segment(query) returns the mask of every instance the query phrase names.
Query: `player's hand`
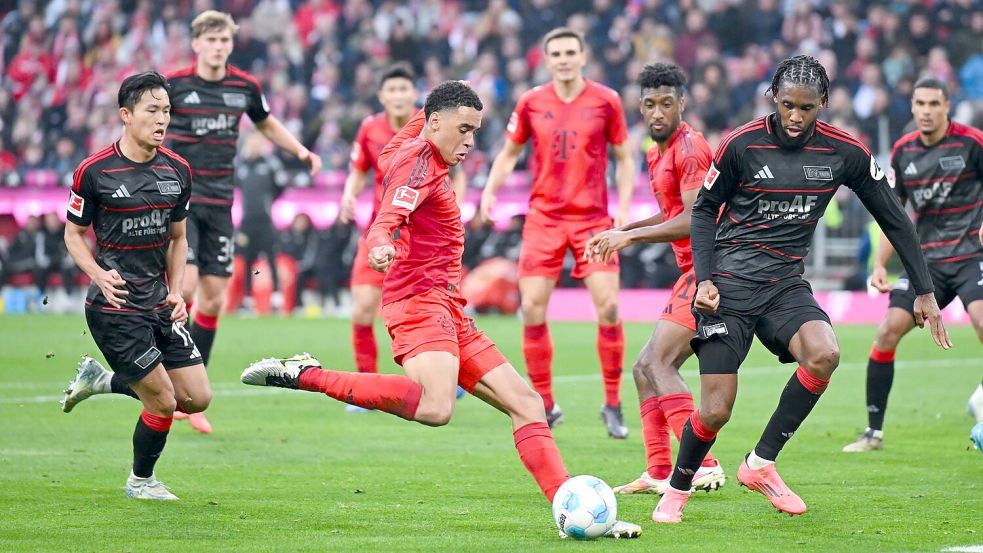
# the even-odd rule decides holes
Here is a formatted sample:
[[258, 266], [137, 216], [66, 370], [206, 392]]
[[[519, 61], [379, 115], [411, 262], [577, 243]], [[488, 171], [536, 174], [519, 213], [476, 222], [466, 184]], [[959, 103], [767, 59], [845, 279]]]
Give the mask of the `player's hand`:
[[585, 261], [600, 261], [608, 264], [614, 253], [623, 249], [631, 244], [630, 232], [611, 229], [603, 232], [594, 236], [587, 242], [583, 256]]
[[126, 304], [125, 297], [129, 292], [122, 288], [126, 283], [115, 269], [105, 271], [100, 271], [93, 280], [100, 289], [106, 299], [113, 307], [119, 308]]
[[496, 197], [492, 194], [488, 193], [486, 188], [486, 192], [482, 194], [479, 210], [479, 221], [483, 224], [493, 224], [494, 220], [492, 217], [492, 212], [494, 209], [496, 202]]
[[305, 148], [299, 152], [297, 157], [303, 162], [307, 164], [310, 168], [310, 174], [313, 176], [317, 174], [321, 169], [322, 163], [320, 156]]
[[716, 313], [719, 306], [720, 300], [719, 291], [713, 282], [709, 280], [704, 280], [699, 283], [694, 300], [694, 308], [701, 313], [708, 315], [712, 315]]
[[346, 191], [343, 195], [340, 202], [340, 206], [339, 219], [342, 224], [349, 224], [354, 218], [357, 201], [356, 197], [352, 194]]
[[875, 266], [870, 277], [870, 284], [882, 293], [890, 292], [892, 287], [887, 278], [887, 271], [885, 267], [881, 266]]
[[188, 319], [187, 307], [182, 295], [178, 292], [171, 292], [166, 296], [165, 301], [172, 309], [170, 317], [172, 321], [180, 323], [186, 323]]
[[368, 259], [370, 266], [375, 270], [381, 272], [385, 272], [392, 263], [396, 253], [394, 247], [390, 245], [373, 247], [369, 252]]
[[945, 328], [941, 318], [940, 309], [937, 303], [934, 293], [930, 293], [917, 296], [914, 302], [913, 309], [913, 313], [916, 325], [923, 328], [927, 321], [933, 338], [936, 344], [943, 349], [951, 349], [952, 343], [949, 334]]

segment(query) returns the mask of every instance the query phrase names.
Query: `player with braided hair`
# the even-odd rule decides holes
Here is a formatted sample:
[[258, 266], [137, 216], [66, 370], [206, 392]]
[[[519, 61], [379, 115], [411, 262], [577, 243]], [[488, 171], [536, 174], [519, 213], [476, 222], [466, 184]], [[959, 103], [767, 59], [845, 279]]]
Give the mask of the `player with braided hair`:
[[806, 505], [784, 482], [774, 468], [779, 453], [817, 403], [839, 361], [839, 349], [830, 321], [815, 299], [802, 274], [814, 230], [840, 184], [851, 187], [900, 254], [916, 295], [912, 310], [917, 325], [928, 323], [936, 344], [946, 350], [952, 345], [940, 318], [931, 277], [913, 227], [870, 151], [859, 141], [837, 128], [816, 119], [828, 100], [829, 80], [821, 63], [809, 56], [796, 56], [780, 63], [769, 90], [777, 110], [737, 129], [723, 140], [708, 170], [691, 214], [691, 237], [697, 289], [693, 305], [696, 317], [696, 335], [690, 343], [700, 362], [701, 402], [685, 425], [670, 483], [652, 516], [655, 522], [678, 523], [689, 496], [693, 477], [721, 429], [730, 418], [737, 391], [737, 373], [755, 336], [784, 363], [797, 362], [799, 367], [790, 378], [757, 444], [742, 462], [736, 476], [740, 483], [766, 496], [777, 510], [793, 515], [806, 513]]

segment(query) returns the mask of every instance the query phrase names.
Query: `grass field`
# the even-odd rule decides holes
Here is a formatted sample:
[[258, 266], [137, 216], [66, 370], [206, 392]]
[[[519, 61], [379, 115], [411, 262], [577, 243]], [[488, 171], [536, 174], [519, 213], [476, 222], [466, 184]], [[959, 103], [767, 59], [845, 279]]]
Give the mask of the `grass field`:
[[[969, 446], [965, 401], [980, 379], [983, 351], [968, 327], [953, 328], [955, 350], [938, 352], [925, 332], [917, 332], [902, 344], [886, 430], [886, 451], [850, 456], [838, 451], [864, 427], [864, 367], [874, 328], [838, 327], [843, 362], [826, 394], [778, 462], [783, 476], [810, 506], [806, 516], [792, 518], [776, 513], [762, 496], [738, 487], [734, 474], [741, 456], [754, 444], [794, 366], [781, 366], [757, 344], [741, 373], [741, 388], [733, 418], [714, 448], [730, 477], [721, 492], [697, 495], [689, 502], [684, 525], [657, 528], [649, 519], [655, 496], [626, 497], [619, 501], [619, 518], [643, 524], [645, 534], [633, 542], [607, 540], [585, 543], [557, 539], [549, 508], [516, 456], [506, 418], [473, 398], [462, 399], [450, 426], [433, 430], [381, 414], [346, 415], [343, 405], [317, 394], [245, 387], [237, 381], [242, 368], [259, 357], [309, 350], [329, 366], [352, 368], [347, 320], [223, 319], [210, 373], [216, 396], [208, 413], [216, 432], [205, 437], [176, 422], [156, 472], [182, 500], [166, 504], [129, 501], [122, 491], [131, 460], [130, 439], [139, 408], [131, 398], [102, 396], [87, 401], [67, 416], [58, 409], [59, 392], [72, 375], [80, 353], [98, 353], [79, 316], [0, 317], [0, 551], [655, 551], [939, 551], [947, 547], [983, 544], [983, 456]], [[634, 387], [627, 377], [623, 395], [631, 435], [627, 441], [608, 440], [597, 415], [602, 396], [592, 324], [554, 324], [556, 393], [567, 419], [554, 433], [571, 472], [595, 474], [614, 486], [634, 477], [645, 468]], [[478, 322], [521, 368], [520, 325], [515, 319], [484, 318]], [[647, 325], [628, 325], [627, 367], [651, 331]], [[388, 342], [379, 326], [381, 356], [388, 368]], [[692, 360], [683, 371], [692, 387], [697, 381]]]

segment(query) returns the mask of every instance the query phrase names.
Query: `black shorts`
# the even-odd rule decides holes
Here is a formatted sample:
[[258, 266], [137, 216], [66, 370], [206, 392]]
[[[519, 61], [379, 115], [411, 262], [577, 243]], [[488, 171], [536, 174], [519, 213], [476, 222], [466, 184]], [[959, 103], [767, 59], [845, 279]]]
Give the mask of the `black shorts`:
[[186, 327], [172, 323], [170, 319], [171, 311], [169, 307], [158, 311], [114, 313], [93, 309], [86, 309], [86, 319], [91, 335], [113, 371], [120, 374], [127, 384], [139, 381], [162, 363], [167, 370], [176, 369], [202, 363], [202, 358]]
[[797, 361], [788, 349], [790, 340], [804, 323], [815, 320], [830, 322], [828, 315], [822, 310], [816, 301], [809, 283], [802, 278], [794, 277], [775, 283], [758, 283], [720, 279], [717, 285], [720, 295], [720, 305], [716, 315], [707, 317], [696, 312], [697, 334], [690, 343], [699, 358], [701, 374], [734, 374], [745, 359], [755, 335], [783, 364]]
[[[983, 259], [976, 258], [969, 260], [950, 263], [929, 262], [929, 267], [935, 289], [935, 296], [940, 308], [944, 308], [958, 296], [965, 307], [975, 300], [983, 300]], [[914, 290], [911, 286], [907, 274], [903, 273], [894, 286], [890, 294], [890, 307], [898, 307], [913, 314], [913, 306], [916, 295]]]
[[227, 277], [232, 275], [234, 248], [234, 229], [231, 211], [231, 206], [213, 205], [192, 202], [187, 218], [188, 264], [197, 266], [200, 275], [213, 275]]

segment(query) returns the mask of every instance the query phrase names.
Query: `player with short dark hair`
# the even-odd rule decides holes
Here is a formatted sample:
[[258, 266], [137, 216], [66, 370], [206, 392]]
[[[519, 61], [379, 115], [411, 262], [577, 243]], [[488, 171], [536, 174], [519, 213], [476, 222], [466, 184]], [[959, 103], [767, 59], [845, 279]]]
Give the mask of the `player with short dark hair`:
[[755, 336], [783, 362], [799, 362], [757, 444], [742, 462], [737, 472], [738, 482], [766, 496], [779, 511], [794, 515], [806, 512], [806, 505], [784, 482], [775, 469], [775, 459], [821, 397], [839, 362], [840, 351], [830, 321], [815, 299], [810, 284], [801, 277], [814, 230], [839, 186], [850, 186], [895, 246], [909, 274], [916, 294], [913, 310], [918, 325], [928, 322], [936, 344], [947, 350], [952, 345], [940, 317], [929, 270], [919, 249], [914, 229], [870, 151], [852, 136], [816, 118], [828, 99], [829, 81], [823, 66], [812, 56], [799, 55], [779, 63], [769, 92], [778, 110], [736, 129], [722, 141], [704, 180], [691, 217], [691, 235], [697, 290], [693, 303], [697, 319], [697, 333], [691, 344], [700, 361], [701, 401], [684, 428], [669, 487], [653, 513], [654, 522], [679, 523], [690, 492], [692, 477], [731, 415], [737, 391], [737, 374]]
[[[322, 369], [320, 362], [305, 353], [286, 360], [266, 359], [253, 364], [242, 373], [243, 383], [321, 392], [335, 399], [365, 408], [380, 410], [430, 426], [445, 426], [453, 414], [457, 384], [511, 417], [515, 444], [521, 459], [550, 501], [568, 475], [542, 410], [542, 401], [491, 341], [464, 313], [465, 300], [460, 293], [464, 229], [456, 199], [450, 185], [449, 168], [462, 162], [473, 147], [475, 134], [481, 126], [483, 104], [472, 89], [458, 80], [439, 84], [427, 97], [424, 108], [391, 141], [381, 155], [380, 166], [386, 169], [385, 194], [380, 211], [368, 231], [369, 262], [378, 271], [388, 271], [383, 294], [383, 317], [392, 338], [393, 359], [404, 368], [406, 375], [355, 373]], [[394, 264], [397, 254], [392, 235], [398, 228], [409, 228], [409, 250]], [[642, 530], [636, 525], [616, 523], [613, 535], [633, 538]]]
[[[385, 146], [413, 116], [418, 95], [413, 70], [407, 64], [395, 64], [380, 75], [377, 98], [385, 110], [365, 118], [360, 124], [351, 152], [351, 169], [346, 180], [342, 196], [339, 217], [342, 223], [354, 221], [357, 196], [365, 189], [370, 169], [375, 175], [372, 220], [379, 211], [384, 191], [382, 184], [385, 172], [378, 167], [379, 156]], [[368, 249], [364, 234], [359, 240], [351, 272], [352, 314], [352, 339], [356, 369], [360, 372], [377, 372], [377, 345], [372, 325], [381, 305], [384, 274], [372, 269], [368, 262]], [[463, 171], [451, 171], [455, 189], [459, 202], [464, 193], [465, 180]], [[408, 234], [402, 231], [396, 244], [398, 250], [403, 251], [408, 245]], [[355, 406], [348, 406], [349, 413], [363, 411]]]
[[[518, 271], [523, 321], [523, 352], [530, 381], [543, 400], [551, 427], [562, 421], [562, 412], [552, 396], [553, 346], [546, 319], [548, 303], [562, 272], [567, 250], [573, 251], [575, 263], [571, 277], [583, 280], [591, 295], [598, 320], [597, 344], [605, 396], [600, 413], [610, 437], [622, 439], [628, 436], [621, 407], [620, 388], [624, 354], [624, 331], [618, 314], [619, 268], [617, 255], [607, 262], [591, 261], [583, 255], [585, 242], [596, 233], [627, 223], [634, 180], [634, 169], [624, 110], [617, 92], [584, 77], [583, 70], [587, 60], [583, 37], [574, 29], [557, 28], [547, 34], [542, 41], [552, 81], [532, 89], [521, 96], [508, 124], [503, 150], [495, 157], [481, 200], [480, 218], [491, 222], [497, 192], [514, 169], [526, 141], [532, 140], [532, 158], [529, 163], [533, 179], [529, 210], [524, 224]], [[616, 160], [615, 179], [618, 191], [618, 211], [613, 223], [608, 213], [607, 169], [609, 144]]]
[[[187, 257], [186, 218], [191, 189], [191, 167], [182, 157], [162, 146], [171, 111], [165, 77], [153, 71], [127, 77], [118, 93], [119, 114], [125, 128], [120, 140], [84, 160], [75, 171], [68, 209], [65, 243], [74, 261], [92, 280], [86, 300], [86, 318], [90, 334], [114, 372], [110, 373], [89, 357], [84, 358], [63, 402], [67, 411], [90, 394], [112, 391], [138, 397], [144, 406], [133, 435], [134, 466], [125, 486], [128, 498], [162, 500], [178, 499], [154, 476], [154, 467], [163, 450], [175, 410], [191, 413], [203, 411], [210, 403], [211, 391], [201, 356], [184, 325], [188, 316], [178, 283], [182, 282]], [[84, 236], [92, 225], [98, 246], [94, 257]]]
[[[190, 308], [195, 305], [191, 333], [202, 354], [204, 363], [208, 365], [233, 265], [234, 233], [231, 210], [233, 200], [234, 164], [241, 117], [247, 115], [260, 133], [283, 150], [294, 155], [309, 166], [312, 176], [320, 170], [322, 160], [300, 143], [270, 111], [259, 81], [249, 73], [228, 64], [238, 27], [229, 14], [207, 9], [192, 20], [192, 47], [197, 57], [193, 65], [169, 74], [173, 112], [169, 143], [174, 150], [188, 160], [195, 172], [195, 187], [188, 219], [189, 260], [182, 292]], [[207, 434], [212, 428], [203, 415], [190, 418], [192, 427]]]
[[[936, 78], [923, 78], [914, 85], [911, 101], [911, 110], [917, 129], [899, 139], [893, 146], [888, 181], [903, 204], [910, 202], [914, 211], [916, 228], [924, 256], [929, 261], [936, 299], [942, 308], [959, 296], [979, 337], [983, 340], [983, 213], [983, 131], [949, 120], [950, 103], [947, 86]], [[889, 309], [878, 329], [867, 366], [866, 396], [868, 417], [868, 426], [858, 439], [842, 448], [844, 452], [861, 452], [881, 449], [883, 445], [883, 426], [888, 397], [893, 383], [895, 351], [902, 338], [914, 327], [913, 306], [915, 295], [908, 275], [902, 275], [892, 287], [887, 280], [886, 265], [894, 251], [890, 243], [882, 238], [879, 242], [870, 284], [881, 292], [890, 292]]]
[[[640, 111], [654, 142], [646, 155], [652, 191], [662, 209], [655, 216], [600, 233], [589, 240], [585, 248], [585, 255], [604, 262], [616, 252], [635, 243], [671, 243], [682, 274], [677, 281], [654, 332], [635, 362], [633, 374], [639, 398], [647, 467], [638, 479], [613, 489], [620, 494], [645, 493], [662, 494], [668, 486], [672, 465], [669, 430], [680, 440], [683, 426], [695, 408], [692, 395], [678, 370], [692, 354], [689, 342], [695, 332], [696, 324], [690, 306], [695, 285], [689, 234], [691, 210], [711, 160], [711, 150], [703, 135], [681, 120], [685, 105], [684, 89], [687, 79], [682, 69], [672, 63], [657, 63], [644, 66], [637, 79], [640, 90]], [[718, 461], [709, 452], [694, 476], [693, 489], [716, 490], [725, 483], [726, 477]]]

